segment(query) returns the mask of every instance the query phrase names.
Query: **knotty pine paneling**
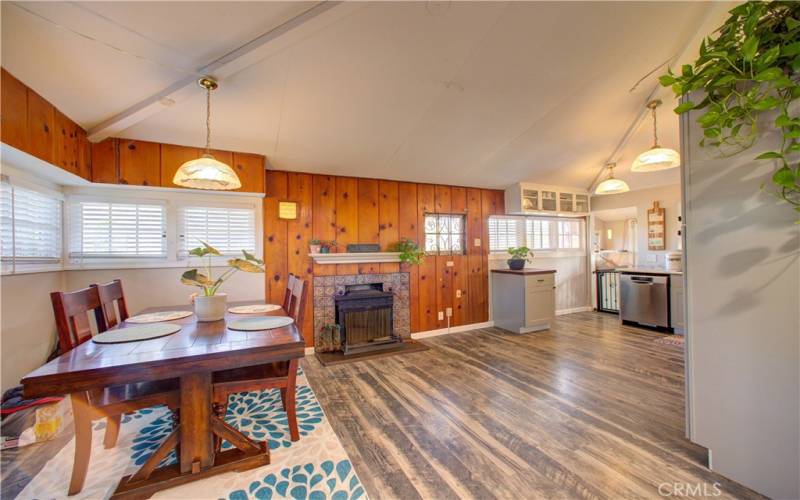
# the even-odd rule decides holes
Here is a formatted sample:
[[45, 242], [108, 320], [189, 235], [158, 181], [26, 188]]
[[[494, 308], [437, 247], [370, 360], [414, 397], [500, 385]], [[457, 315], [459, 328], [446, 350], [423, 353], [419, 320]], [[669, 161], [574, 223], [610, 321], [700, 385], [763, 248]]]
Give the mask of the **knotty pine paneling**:
[[[485, 216], [502, 212], [502, 192], [480, 189], [275, 171], [268, 171], [265, 206], [265, 259], [267, 266], [267, 297], [270, 302], [281, 303], [287, 275], [291, 272], [313, 282], [313, 276], [359, 273], [358, 265], [315, 265], [307, 255], [310, 239], [337, 240], [339, 252], [346, 251], [347, 243], [379, 243], [384, 251], [403, 236], [419, 242], [424, 242], [423, 216], [427, 212], [465, 213], [467, 223], [466, 256], [429, 256], [421, 266], [382, 264], [373, 272], [395, 272], [399, 269], [409, 273], [411, 331], [416, 332], [446, 327], [446, 319], [439, 322], [437, 312], [453, 307], [452, 326], [484, 321], [488, 315], [487, 274], [488, 266], [483, 265], [488, 239], [484, 236]], [[298, 218], [293, 221], [282, 221], [277, 218], [277, 205], [280, 200], [298, 202]], [[313, 345], [313, 297], [309, 297], [303, 334], [308, 346]], [[362, 266], [361, 272], [370, 272], [371, 266]], [[474, 246], [475, 239], [479, 239], [482, 245]]]
[[278, 202], [288, 199], [288, 172], [276, 171], [267, 171], [267, 189], [264, 201], [264, 220], [266, 221], [264, 235], [264, 257], [267, 283], [266, 298], [268, 303], [281, 304], [283, 300], [288, 274], [288, 248], [287, 221], [278, 218]]

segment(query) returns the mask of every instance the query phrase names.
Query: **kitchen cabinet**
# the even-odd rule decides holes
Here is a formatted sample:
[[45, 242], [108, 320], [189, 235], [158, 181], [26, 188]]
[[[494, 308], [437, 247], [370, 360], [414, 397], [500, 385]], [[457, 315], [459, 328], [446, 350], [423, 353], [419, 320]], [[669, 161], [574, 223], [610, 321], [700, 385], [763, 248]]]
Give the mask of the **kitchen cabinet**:
[[238, 191], [263, 193], [265, 185], [265, 157], [261, 155], [246, 153], [233, 153], [234, 160], [232, 167], [239, 178], [241, 182], [242, 186]]
[[20, 150], [27, 151], [27, 136], [28, 132], [27, 119], [27, 87], [4, 69], [0, 69], [0, 76], [0, 116], [0, 139], [4, 143]]
[[200, 157], [202, 150], [198, 148], [168, 144], [161, 144], [160, 153], [160, 181], [159, 185], [163, 187], [170, 187], [174, 188], [181, 187], [173, 184], [173, 178], [179, 167], [186, 162]]
[[124, 184], [148, 186], [159, 186], [161, 176], [160, 167], [161, 163], [160, 144], [154, 142], [120, 139], [118, 143], [119, 153], [119, 184]]
[[54, 131], [55, 109], [49, 102], [32, 90], [28, 88], [27, 95], [27, 127], [28, 131], [27, 140], [27, 152], [36, 157], [42, 160], [52, 164], [54, 163]]
[[100, 142], [91, 144], [91, 181], [97, 183], [105, 183], [114, 184], [118, 183], [119, 178], [118, 159], [118, 152], [117, 148], [118, 140], [114, 138], [109, 138]]
[[517, 271], [505, 269], [491, 270], [492, 282], [491, 294], [492, 308], [492, 316], [495, 326], [517, 333], [526, 333], [541, 330], [548, 329], [555, 315], [555, 270], [529, 269]]
[[590, 211], [590, 196], [588, 191], [573, 188], [526, 183], [516, 183], [505, 190], [505, 205], [507, 214], [558, 215], [578, 216], [587, 215]]

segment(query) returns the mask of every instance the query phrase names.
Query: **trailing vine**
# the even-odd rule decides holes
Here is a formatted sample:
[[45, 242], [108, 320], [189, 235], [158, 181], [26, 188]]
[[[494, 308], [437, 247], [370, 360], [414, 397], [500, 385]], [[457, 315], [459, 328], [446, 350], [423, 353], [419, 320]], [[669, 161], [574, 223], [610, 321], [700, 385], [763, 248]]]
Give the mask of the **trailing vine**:
[[[790, 104], [800, 96], [800, 2], [774, 0], [746, 2], [732, 9], [726, 22], [711, 36], [702, 41], [698, 59], [692, 64], [683, 65], [679, 75], [670, 70], [659, 78], [661, 85], [671, 87], [676, 96], [688, 98], [673, 110], [679, 114], [695, 110], [705, 110], [697, 119], [705, 134], [699, 145], [703, 147], [715, 147], [722, 158], [732, 156], [753, 146], [759, 134], [757, 123], [760, 115], [767, 112], [779, 112], [773, 126], [783, 134], [780, 149], [759, 154], [756, 159], [778, 162], [772, 178], [775, 195], [793, 205], [795, 211], [800, 212], [800, 161], [800, 118], [797, 114], [797, 108], [790, 109]], [[705, 96], [699, 104], [689, 101], [688, 96], [698, 90], [704, 91]]]

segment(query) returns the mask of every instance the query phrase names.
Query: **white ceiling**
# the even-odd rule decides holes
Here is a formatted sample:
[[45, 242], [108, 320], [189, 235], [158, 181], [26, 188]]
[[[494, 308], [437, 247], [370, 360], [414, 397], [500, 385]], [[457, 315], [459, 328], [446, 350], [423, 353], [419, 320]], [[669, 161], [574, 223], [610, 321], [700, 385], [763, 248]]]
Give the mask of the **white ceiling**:
[[[704, 2], [379, 2], [338, 4], [325, 19], [303, 24], [271, 43], [273, 50], [222, 80], [213, 100], [213, 146], [220, 148], [264, 153], [274, 168], [300, 171], [501, 188], [520, 180], [587, 188], [655, 88], [658, 72], [629, 91], [640, 78], [667, 59], [682, 52], [712, 5]], [[2, 65], [88, 129], [154, 95], [231, 50], [309, 9], [313, 2], [2, 2]], [[162, 109], [117, 135], [138, 139], [196, 145], [204, 144], [204, 96], [199, 87], [173, 105]], [[646, 174], [630, 174], [629, 162], [652, 142], [650, 121], [643, 123], [621, 155], [616, 174], [636, 189], [678, 182], [678, 170]], [[678, 148], [677, 119], [668, 100], [659, 113], [660, 143], [665, 146]]]

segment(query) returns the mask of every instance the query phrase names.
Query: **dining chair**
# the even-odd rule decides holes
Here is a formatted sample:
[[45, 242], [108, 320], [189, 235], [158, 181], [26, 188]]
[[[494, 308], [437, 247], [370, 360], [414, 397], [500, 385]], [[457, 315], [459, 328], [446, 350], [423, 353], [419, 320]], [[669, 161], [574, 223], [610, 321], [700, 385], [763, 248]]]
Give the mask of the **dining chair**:
[[[75, 436], [75, 451], [73, 467], [69, 488], [69, 495], [77, 494], [82, 490], [90, 462], [93, 420], [107, 418], [107, 424], [104, 439], [104, 448], [114, 448], [118, 437], [121, 415], [138, 410], [159, 405], [165, 405], [174, 411], [178, 408], [180, 399], [177, 378], [150, 383], [124, 384], [103, 389], [70, 394], [73, 413]], [[61, 354], [68, 352], [91, 338], [92, 334], [90, 315], [94, 318], [98, 334], [108, 329], [107, 316], [100, 290], [106, 298], [114, 296], [115, 290], [122, 294], [121, 283], [112, 282], [106, 285], [96, 285], [73, 292], [52, 292], [51, 297], [56, 323]], [[120, 315], [128, 316], [123, 297], [117, 298]], [[112, 319], [114, 325], [123, 320], [115, 315]]]
[[287, 283], [284, 295], [282, 306], [284, 310], [288, 312], [289, 310], [294, 284], [297, 279], [293, 273], [289, 273], [288, 276]]
[[111, 328], [124, 321], [129, 318], [121, 280], [116, 279], [108, 283], [98, 285], [94, 284], [90, 286], [97, 288], [101, 305], [103, 315], [107, 328]]
[[[213, 395], [214, 411], [218, 417], [223, 418], [226, 413], [230, 395], [238, 392], [261, 391], [276, 388], [280, 390], [283, 409], [287, 412], [291, 441], [299, 441], [299, 433], [296, 415], [296, 380], [298, 364], [297, 358], [289, 361], [277, 362], [216, 372], [213, 376]], [[293, 276], [293, 283], [286, 311], [293, 319], [298, 329], [302, 329], [305, 312], [308, 282]], [[217, 447], [221, 442], [217, 441]]]

